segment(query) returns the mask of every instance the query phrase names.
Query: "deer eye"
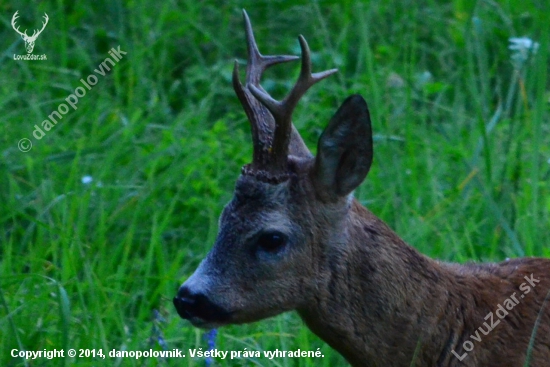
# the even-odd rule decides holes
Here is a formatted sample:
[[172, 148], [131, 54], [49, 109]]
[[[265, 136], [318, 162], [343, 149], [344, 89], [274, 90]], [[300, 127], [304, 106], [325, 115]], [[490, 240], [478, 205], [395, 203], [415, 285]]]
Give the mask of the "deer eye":
[[286, 242], [286, 236], [279, 232], [268, 232], [261, 234], [256, 243], [258, 249], [260, 249], [266, 252], [273, 253], [277, 252], [285, 246]]

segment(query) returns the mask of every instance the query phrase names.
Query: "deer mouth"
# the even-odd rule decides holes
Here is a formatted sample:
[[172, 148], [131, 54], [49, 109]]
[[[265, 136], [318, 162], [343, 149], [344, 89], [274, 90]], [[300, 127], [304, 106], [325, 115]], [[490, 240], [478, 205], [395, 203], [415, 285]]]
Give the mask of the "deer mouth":
[[173, 303], [179, 316], [190, 321], [194, 326], [202, 328], [214, 328], [229, 323], [232, 313], [212, 302], [205, 295], [190, 295], [180, 290], [177, 296], [173, 298]]

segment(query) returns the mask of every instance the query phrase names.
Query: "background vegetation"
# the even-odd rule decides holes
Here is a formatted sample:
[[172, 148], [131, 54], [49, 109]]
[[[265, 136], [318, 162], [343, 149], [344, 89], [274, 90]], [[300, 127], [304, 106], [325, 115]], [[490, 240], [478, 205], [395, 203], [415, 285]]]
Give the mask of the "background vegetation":
[[[338, 67], [341, 72], [313, 88], [295, 112], [295, 122], [311, 149], [330, 116], [347, 95], [360, 92], [369, 102], [376, 135], [374, 168], [355, 195], [408, 242], [427, 255], [447, 261], [497, 261], [516, 256], [550, 256], [550, 143], [548, 61], [550, 7], [547, 0], [357, 1], [147, 1], [29, 1], [3, 0], [0, 4], [0, 125], [0, 366], [42, 365], [204, 366], [204, 359], [103, 359], [85, 358], [26, 361], [9, 356], [13, 348], [31, 350], [62, 348], [149, 350], [207, 348], [202, 332], [178, 318], [171, 301], [179, 284], [188, 277], [210, 248], [217, 231], [217, 217], [230, 196], [241, 166], [251, 159], [248, 123], [230, 84], [232, 60], [246, 55], [240, 9], [249, 11], [262, 52], [300, 54], [296, 35], [303, 34], [310, 42], [315, 70]], [[293, 313], [254, 324], [220, 329], [215, 345], [222, 350], [322, 349], [325, 359], [248, 359], [216, 361], [217, 366], [344, 366], [344, 360], [308, 331]], [[128, 54], [90, 91], [40, 141], [32, 137], [35, 123], [40, 125], [108, 55], [110, 48], [118, 46]], [[34, 54], [47, 54], [47, 61], [13, 61], [13, 54], [25, 54], [23, 42], [9, 25], [14, 11], [19, 10], [21, 29], [38, 27], [45, 11], [51, 20], [36, 42]], [[264, 76], [263, 86], [275, 96], [282, 96], [297, 77], [298, 65], [275, 68]], [[508, 38], [527, 36], [541, 45], [525, 62], [513, 61]], [[17, 150], [20, 138], [30, 138], [34, 145], [27, 154]]]

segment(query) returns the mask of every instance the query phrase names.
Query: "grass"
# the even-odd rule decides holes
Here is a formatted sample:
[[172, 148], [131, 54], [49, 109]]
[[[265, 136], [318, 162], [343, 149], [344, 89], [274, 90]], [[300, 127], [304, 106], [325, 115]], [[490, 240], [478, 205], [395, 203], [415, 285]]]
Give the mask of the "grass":
[[[247, 8], [263, 53], [299, 53], [297, 34], [304, 34], [311, 46], [315, 71], [337, 66], [341, 72], [315, 87], [296, 110], [294, 121], [312, 150], [319, 135], [340, 102], [349, 94], [360, 93], [369, 101], [375, 132], [375, 162], [366, 182], [356, 191], [357, 198], [424, 254], [447, 261], [496, 261], [515, 256], [550, 256], [550, 145], [548, 61], [549, 33], [547, 2], [471, 0], [434, 1], [306, 2], [229, 1], [222, 4], [211, 1], [108, 1], [86, 2], [45, 1], [29, 4], [8, 0], [0, 4], [0, 47], [0, 101], [2, 129], [0, 136], [0, 366], [100, 365], [133, 366], [179, 365], [204, 366], [204, 359], [169, 359], [65, 358], [28, 361], [11, 357], [11, 350], [95, 349], [140, 350], [183, 349], [208, 347], [202, 332], [178, 318], [170, 301], [180, 283], [188, 277], [208, 251], [217, 232], [217, 217], [230, 196], [241, 166], [252, 157], [248, 123], [230, 85], [232, 59], [246, 56], [240, 9]], [[214, 361], [217, 366], [342, 366], [345, 361], [304, 327], [297, 316], [291, 313], [253, 324], [220, 328], [216, 341], [220, 350], [321, 350], [325, 358], [270, 359], [261, 357]], [[31, 136], [35, 125], [40, 125], [81, 83], [117, 46], [127, 53], [50, 131], [40, 140]], [[34, 54], [47, 54], [48, 61], [13, 61], [13, 54], [25, 54], [23, 42], [10, 27], [11, 15], [19, 9], [21, 29], [37, 27], [45, 11], [51, 20], [36, 42]], [[540, 43], [539, 51], [519, 69], [512, 65], [508, 37], [527, 36]], [[298, 73], [298, 66], [276, 68], [266, 74], [262, 85], [277, 97], [283, 95]], [[34, 148], [25, 154], [16, 147], [21, 138], [31, 139]], [[91, 176], [91, 183], [83, 184], [83, 176]]]

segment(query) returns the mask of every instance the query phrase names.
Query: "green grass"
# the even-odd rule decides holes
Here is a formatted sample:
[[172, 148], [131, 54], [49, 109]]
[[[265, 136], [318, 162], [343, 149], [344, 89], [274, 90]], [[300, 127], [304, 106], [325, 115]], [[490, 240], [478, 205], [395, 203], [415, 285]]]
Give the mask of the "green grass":
[[[2, 129], [0, 133], [0, 366], [90, 365], [129, 366], [183, 365], [204, 366], [203, 359], [101, 359], [85, 358], [26, 361], [10, 357], [11, 350], [94, 349], [161, 350], [157, 338], [162, 334], [169, 349], [207, 348], [202, 332], [177, 317], [171, 301], [179, 284], [191, 274], [215, 240], [218, 213], [229, 199], [241, 166], [251, 159], [250, 129], [230, 83], [232, 59], [246, 57], [240, 9], [248, 9], [260, 48], [264, 53], [299, 53], [297, 36], [303, 33], [312, 48], [315, 71], [337, 66], [341, 72], [313, 88], [297, 109], [294, 120], [311, 149], [334, 110], [351, 93], [361, 93], [369, 102], [375, 131], [375, 161], [366, 182], [355, 192], [358, 199], [425, 255], [449, 261], [496, 261], [515, 256], [550, 256], [550, 218], [549, 27], [547, 2], [453, 0], [445, 3], [433, 1], [305, 2], [230, 1], [222, 5], [212, 1], [48, 1], [25, 3], [9, 0], [0, 3], [0, 104]], [[248, 359], [216, 361], [217, 366], [342, 366], [344, 360], [305, 328], [297, 316], [291, 313], [250, 325], [220, 328], [216, 346], [223, 350], [322, 350], [323, 359]], [[40, 141], [32, 137], [35, 123], [40, 125], [108, 55], [110, 48], [119, 46], [128, 54], [104, 77]], [[13, 54], [25, 54], [23, 43], [10, 26], [11, 16], [19, 9], [21, 29], [38, 27], [45, 11], [51, 20], [36, 42], [34, 54], [47, 54], [48, 61], [13, 61]], [[540, 43], [539, 52], [518, 71], [513, 67], [507, 38], [526, 35]], [[276, 96], [283, 96], [298, 73], [298, 65], [276, 68], [266, 74], [262, 85]], [[21, 138], [30, 138], [35, 146], [25, 154], [16, 147]], [[87, 174], [94, 179], [87, 185], [80, 181]], [[163, 319], [152, 316], [157, 309]]]

